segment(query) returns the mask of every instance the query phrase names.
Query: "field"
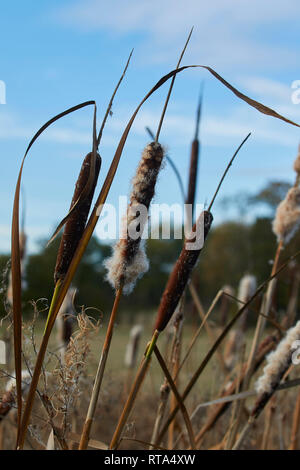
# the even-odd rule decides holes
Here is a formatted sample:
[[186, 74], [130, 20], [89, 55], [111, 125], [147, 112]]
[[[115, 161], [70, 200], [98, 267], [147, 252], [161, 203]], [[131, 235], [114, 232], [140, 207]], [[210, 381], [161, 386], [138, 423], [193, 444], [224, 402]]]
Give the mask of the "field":
[[[103, 148], [102, 137], [112, 113], [112, 106], [132, 59], [131, 52], [106, 108], [102, 123], [98, 122], [96, 100], [90, 100], [62, 110], [43, 124], [30, 140], [19, 169], [16, 187], [11, 192], [14, 200], [11, 222], [11, 251], [1, 257], [1, 346], [6, 355], [0, 378], [0, 449], [69, 450], [109, 450], [142, 449], [183, 450], [298, 449], [300, 445], [300, 380], [298, 374], [300, 334], [299, 307], [300, 149], [289, 164], [293, 182], [271, 181], [260, 193], [246, 196], [246, 211], [255, 205], [266, 204], [270, 213], [245, 222], [228, 220], [215, 225], [214, 213], [223, 185], [240, 154], [245, 152], [253, 137], [250, 131], [237, 142], [224, 166], [214, 163], [215, 178], [211, 197], [196, 214], [200, 155], [203, 86], [196, 106], [195, 133], [190, 146], [187, 184], [160, 139], [175, 81], [186, 69], [204, 72], [242, 106], [279, 125], [300, 128], [299, 124], [239, 90], [208, 65], [180, 65], [193, 32], [192, 27], [174, 69], [162, 76], [138, 103], [114, 145], [114, 151], [110, 158]], [[68, 209], [49, 239], [38, 253], [27, 254], [26, 218], [22, 199], [23, 171], [41, 135], [63, 118], [86, 108], [93, 110], [91, 141], [80, 168]], [[150, 139], [137, 159], [138, 163], [131, 179], [120, 172], [130, 190], [118, 233], [107, 246], [95, 232], [107, 207], [112, 186], [121, 197], [116, 177], [127, 140], [144, 104], [166, 83], [168, 92], [162, 101], [160, 118], [144, 131]], [[176, 179], [183, 217], [177, 225], [185, 230], [181, 239], [170, 234], [158, 240], [145, 238], [162, 170]], [[176, 222], [164, 213], [153, 228], [174, 228]], [[108, 227], [117, 221], [109, 219]], [[235, 203], [242, 205], [237, 195]]]

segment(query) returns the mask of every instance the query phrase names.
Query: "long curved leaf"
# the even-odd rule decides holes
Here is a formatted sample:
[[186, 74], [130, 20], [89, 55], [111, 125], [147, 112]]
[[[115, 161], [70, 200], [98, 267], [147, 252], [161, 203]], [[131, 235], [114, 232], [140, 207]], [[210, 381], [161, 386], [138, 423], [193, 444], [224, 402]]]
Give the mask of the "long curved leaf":
[[71, 108], [57, 115], [45, 123], [36, 133], [31, 140], [23, 157], [19, 173], [16, 186], [14, 199], [12, 219], [11, 246], [11, 267], [12, 281], [13, 303], [12, 307], [13, 313], [14, 337], [14, 352], [15, 364], [16, 386], [18, 413], [18, 434], [20, 429], [22, 408], [22, 395], [21, 390], [22, 386], [21, 381], [22, 359], [22, 316], [21, 293], [21, 267], [19, 237], [19, 209], [21, 182], [24, 164], [29, 151], [32, 146], [37, 139], [50, 125], [64, 116], [73, 112], [86, 106], [93, 105], [95, 106], [95, 101], [87, 101]]

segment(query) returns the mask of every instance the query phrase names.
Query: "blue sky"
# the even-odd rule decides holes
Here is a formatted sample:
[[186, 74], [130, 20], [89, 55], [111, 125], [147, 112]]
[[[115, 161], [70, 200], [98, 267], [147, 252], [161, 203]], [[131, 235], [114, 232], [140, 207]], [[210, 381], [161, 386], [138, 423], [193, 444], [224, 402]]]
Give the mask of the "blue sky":
[[[191, 26], [195, 29], [183, 63], [210, 65], [240, 90], [300, 123], [300, 106], [291, 102], [291, 82], [300, 79], [299, 61], [300, 37], [299, 27], [300, 5], [297, 0], [275, 1], [218, 0], [211, 2], [168, 0], [118, 0], [107, 2], [100, 0], [56, 0], [40, 2], [28, 1], [2, 3], [0, 23], [0, 79], [7, 84], [6, 104], [0, 104], [0, 157], [2, 161], [0, 224], [0, 252], [9, 251], [11, 214], [14, 189], [22, 156], [33, 133], [47, 120], [55, 114], [82, 101], [93, 99], [97, 101], [99, 123], [131, 49], [135, 49], [129, 70], [114, 102], [113, 115], [108, 122], [100, 151], [103, 161], [99, 186], [103, 180], [123, 130], [137, 104], [158, 79], [174, 67]], [[256, 191], [271, 179], [293, 180], [292, 164], [297, 152], [300, 130], [274, 119], [260, 114], [240, 101], [206, 72], [195, 69], [178, 75], [161, 135], [161, 143], [166, 145], [183, 178], [187, 180], [190, 141], [193, 135], [196, 104], [201, 80], [206, 79], [201, 133], [202, 149], [197, 200], [201, 204], [211, 197], [228, 159], [249, 131], [254, 133], [236, 161], [223, 186], [220, 197], [242, 191]], [[36, 250], [36, 240], [49, 234], [68, 209], [75, 181], [83, 158], [91, 148], [92, 108], [79, 111], [52, 126], [33, 147], [25, 166], [23, 184], [26, 195], [26, 223], [30, 250]], [[156, 128], [167, 89], [166, 85], [148, 101], [142, 109], [130, 134], [108, 201], [115, 204], [119, 194], [126, 195], [142, 149], [148, 140], [143, 127], [147, 125]], [[160, 177], [155, 202], [181, 202], [176, 179], [167, 165]], [[231, 216], [216, 205], [214, 216], [217, 223]]]

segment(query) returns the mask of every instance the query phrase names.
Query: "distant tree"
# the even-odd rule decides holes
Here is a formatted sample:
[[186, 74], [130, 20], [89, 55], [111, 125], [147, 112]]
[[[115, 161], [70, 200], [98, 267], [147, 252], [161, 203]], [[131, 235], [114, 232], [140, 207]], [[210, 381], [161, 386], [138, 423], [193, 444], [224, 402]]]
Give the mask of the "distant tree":
[[290, 183], [282, 181], [272, 181], [267, 184], [263, 189], [253, 196], [249, 197], [249, 205], [259, 205], [263, 204], [265, 206], [270, 210], [272, 215], [273, 215], [279, 203], [284, 199], [287, 192], [290, 189], [291, 185]]

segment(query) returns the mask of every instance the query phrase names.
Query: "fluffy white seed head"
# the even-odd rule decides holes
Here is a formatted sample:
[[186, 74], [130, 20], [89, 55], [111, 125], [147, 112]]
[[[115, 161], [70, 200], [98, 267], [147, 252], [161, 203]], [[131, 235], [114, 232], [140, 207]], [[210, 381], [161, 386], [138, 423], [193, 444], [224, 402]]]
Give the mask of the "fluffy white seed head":
[[275, 218], [273, 222], [273, 231], [277, 237], [279, 243], [281, 241], [286, 245], [292, 238], [300, 227], [300, 188], [296, 187], [292, 187], [288, 192], [284, 200], [278, 205]]
[[120, 286], [121, 280], [123, 280], [123, 292], [127, 294], [131, 293], [134, 287], [136, 282], [141, 276], [149, 270], [149, 262], [145, 253], [144, 244], [140, 244], [137, 252], [129, 264], [124, 254], [124, 240], [120, 240], [114, 248], [112, 256], [105, 261], [104, 264], [107, 270], [106, 280], [117, 290]]
[[[147, 212], [155, 192], [155, 186], [164, 156], [164, 151], [159, 143], [151, 142], [144, 150], [139, 164], [132, 182], [132, 190], [126, 215], [122, 225], [122, 237], [115, 246], [111, 257], [104, 262], [107, 272], [106, 278], [117, 291], [122, 284], [124, 294], [129, 294], [133, 289], [136, 282], [149, 268], [149, 264], [141, 238], [148, 218]], [[140, 217], [141, 205], [146, 211], [145, 216]], [[135, 237], [131, 236], [131, 229], [136, 229], [136, 233], [134, 233]]]
[[257, 285], [256, 281], [256, 277], [252, 275], [246, 274], [241, 279], [239, 284], [238, 295], [238, 299], [245, 303], [253, 296], [256, 290], [256, 285]]
[[[31, 377], [30, 373], [26, 370], [22, 370], [21, 376], [22, 378], [22, 393], [26, 393], [29, 389], [29, 388], [31, 381]], [[9, 392], [14, 392], [16, 388], [16, 379], [12, 377], [12, 378], [9, 379], [6, 385], [6, 391]]]
[[258, 380], [255, 387], [258, 394], [267, 393], [272, 393], [280, 381], [282, 375], [289, 366], [290, 365], [293, 352], [292, 346], [295, 341], [300, 339], [300, 321], [298, 321], [295, 326], [289, 329], [286, 334], [277, 347], [275, 351], [271, 352], [267, 357], [267, 364], [263, 371], [263, 375]]

